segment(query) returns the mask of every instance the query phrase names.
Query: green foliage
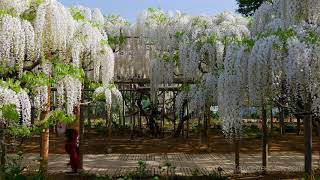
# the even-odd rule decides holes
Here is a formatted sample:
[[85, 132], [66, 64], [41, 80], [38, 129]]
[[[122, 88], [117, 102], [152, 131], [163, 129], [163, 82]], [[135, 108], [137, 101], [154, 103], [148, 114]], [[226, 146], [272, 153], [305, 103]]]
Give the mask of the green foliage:
[[62, 122], [66, 124], [70, 124], [71, 123], [75, 120], [75, 116], [70, 114], [67, 114], [64, 110], [56, 109], [58, 110], [51, 111], [45, 119], [39, 122], [38, 121], [38, 125], [45, 127], [49, 127], [51, 125], [55, 122]]
[[130, 25], [130, 24], [129, 22], [124, 20], [120, 15], [110, 15], [105, 17], [107, 22], [108, 22], [114, 25]]
[[147, 175], [146, 170], [146, 162], [141, 160], [139, 160], [138, 163], [139, 167], [138, 168], [138, 172], [137, 172], [139, 177], [142, 178], [140, 177], [145, 177]]
[[7, 9], [0, 9], [0, 17], [7, 15], [15, 17], [17, 17], [17, 12], [15, 8], [11, 8]]
[[270, 0], [237, 0], [237, 3], [239, 7], [238, 6], [237, 12], [246, 16], [252, 16], [255, 12], [261, 5], [263, 2], [268, 1], [272, 1]]
[[249, 52], [250, 52], [250, 51], [253, 47], [255, 43], [255, 40], [249, 38], [245, 38], [240, 41], [238, 41], [239, 46], [240, 45], [243, 45], [247, 47], [246, 51]]
[[319, 35], [318, 35], [314, 32], [310, 32], [308, 36], [307, 35], [306, 40], [307, 44], [316, 45], [320, 46]]
[[220, 171], [219, 172], [215, 171], [213, 171], [209, 173], [209, 175], [210, 179], [219, 180], [227, 180], [228, 178], [229, 177], [223, 176], [222, 175]]
[[208, 43], [209, 44], [214, 44], [219, 40], [216, 34], [212, 34], [207, 36], [202, 36], [198, 39], [196, 41], [198, 45], [199, 48], [203, 46], [203, 45]]
[[7, 158], [8, 161], [6, 165], [1, 170], [0, 179], [9, 180], [26, 179], [22, 174], [23, 170], [27, 167], [22, 165], [23, 157], [21, 152], [19, 152], [17, 157], [15, 157]]
[[25, 125], [12, 125], [8, 127], [5, 131], [6, 134], [16, 137], [29, 137], [31, 134], [31, 132], [29, 128]]
[[166, 172], [166, 176], [168, 177], [171, 176], [175, 176], [175, 172], [176, 168], [170, 161], [165, 161], [163, 165], [158, 167], [162, 173], [163, 172], [165, 171]]
[[20, 87], [21, 82], [17, 80], [10, 79], [6, 79], [5, 81], [0, 79], [0, 87], [3, 87], [8, 88], [16, 92], [17, 93], [21, 91], [21, 85]]
[[208, 26], [208, 22], [201, 16], [195, 16], [197, 17], [193, 17], [192, 20], [192, 25], [200, 28], [206, 29]]
[[178, 39], [179, 39], [186, 33], [184, 32], [178, 31], [175, 33], [175, 37]]
[[164, 12], [157, 8], [148, 8], [147, 12], [148, 11], [151, 15], [152, 14], [150, 18], [159, 25], [162, 24], [169, 23], [170, 21], [169, 17], [167, 17], [167, 16]]
[[102, 86], [102, 83], [100, 82], [94, 82], [85, 77], [84, 82], [84, 87], [87, 89], [97, 89], [97, 88]]
[[289, 38], [297, 36], [297, 32], [296, 32], [292, 29], [291, 28], [286, 30], [279, 29], [276, 31], [270, 31], [264, 32], [258, 35], [257, 34], [256, 40], [263, 39], [271, 36], [275, 36], [279, 37], [279, 38], [282, 42], [286, 42]]
[[196, 134], [197, 134], [201, 132], [203, 126], [202, 125], [197, 123], [198, 124], [192, 124], [191, 131]]
[[191, 85], [189, 84], [183, 84], [181, 87], [181, 91], [185, 92], [189, 92], [191, 89]]
[[162, 57], [159, 58], [163, 60], [166, 62], [173, 62], [178, 63], [179, 61], [179, 53], [178, 51], [174, 51], [173, 54], [163, 54]]
[[48, 86], [50, 83], [49, 76], [42, 72], [25, 72], [22, 77], [21, 80], [23, 83], [27, 84], [30, 89], [31, 89], [38, 86]]
[[20, 15], [20, 18], [26, 20], [30, 22], [34, 22], [34, 21], [36, 17], [36, 13], [38, 8], [44, 1], [45, 0], [34, 0], [30, 1], [30, 8], [29, 8], [24, 12]]
[[12, 104], [8, 104], [10, 105], [0, 105], [0, 111], [2, 115], [2, 118], [6, 120], [6, 121], [17, 122], [19, 121], [19, 114], [16, 109], [16, 105]]
[[82, 14], [81, 10], [80, 10], [76, 8], [72, 7], [71, 9], [70, 7], [70, 10], [74, 20], [79, 21], [85, 21], [86, 19], [84, 15]]
[[53, 77], [53, 81], [54, 83], [60, 80], [66, 76], [68, 75], [73, 77], [73, 78], [77, 79], [82, 82], [84, 82], [85, 73], [83, 69], [81, 68], [77, 68], [72, 65], [68, 65], [60, 63], [59, 60], [60, 59], [54, 59], [53, 64], [53, 71], [52, 75]]
[[115, 49], [115, 47], [123, 45], [126, 41], [126, 38], [122, 32], [120, 30], [120, 32], [119, 36], [113, 36], [109, 35], [108, 38], [108, 40], [103, 40], [100, 42], [102, 46], [103, 45], [108, 45], [106, 44], [110, 45], [111, 48]]
[[80, 21], [90, 24], [92, 27], [100, 29], [103, 28], [103, 24], [99, 24], [87, 19], [86, 18], [82, 13], [81, 10], [74, 7], [70, 8], [70, 11], [72, 16], [74, 20], [79, 21]]
[[198, 168], [194, 168], [196, 169], [193, 169], [191, 173], [192, 173], [192, 176], [200, 176], [201, 174], [200, 170]]
[[95, 180], [113, 180], [113, 178], [111, 176], [107, 175], [105, 176], [99, 176], [95, 177]]
[[16, 137], [25, 137], [30, 135], [31, 134], [30, 130], [27, 126], [23, 125], [20, 124], [20, 118], [19, 114], [16, 109], [16, 105], [14, 104], [10, 104], [8, 105], [0, 105], [0, 110], [1, 118], [5, 120], [8, 126], [4, 129], [4, 133], [7, 135], [10, 135]]
[[249, 137], [260, 138], [262, 137], [262, 130], [260, 129], [255, 125], [249, 125], [251, 126], [247, 126], [243, 127], [243, 134]]
[[[96, 93], [93, 97], [93, 101], [97, 102], [98, 101], [104, 101], [106, 99], [104, 91], [103, 93], [97, 94]], [[109, 83], [107, 87], [110, 91], [112, 89], [117, 87], [116, 86], [114, 83]]]

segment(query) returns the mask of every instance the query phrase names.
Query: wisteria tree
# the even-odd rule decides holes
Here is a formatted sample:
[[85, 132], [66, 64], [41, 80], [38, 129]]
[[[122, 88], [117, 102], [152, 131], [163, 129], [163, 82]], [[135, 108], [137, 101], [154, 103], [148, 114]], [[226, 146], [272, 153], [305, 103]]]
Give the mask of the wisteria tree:
[[[57, 121], [61, 121], [67, 123], [74, 121], [74, 112], [79, 111], [80, 104], [83, 85], [84, 80], [95, 81], [102, 82], [105, 88], [111, 81], [113, 77], [114, 60], [112, 50], [106, 42], [107, 36], [104, 30], [104, 17], [98, 9], [93, 10], [81, 7], [77, 8], [67, 8], [55, 0], [40, 0], [22, 1], [17, 0], [13, 1], [0, 1], [1, 12], [0, 16], [1, 20], [0, 33], [0, 54], [1, 76], [4, 80], [1, 84], [1, 103], [3, 110], [2, 114], [8, 111], [7, 105], [15, 108], [20, 117], [20, 123], [26, 126], [30, 126], [31, 122], [31, 107], [38, 117], [39, 121], [34, 123], [40, 127], [44, 128], [42, 133], [41, 156], [44, 163], [48, 160], [49, 140], [49, 126]], [[58, 108], [52, 112], [51, 97], [51, 93], [52, 87], [57, 89], [58, 99]], [[14, 128], [13, 123], [8, 123], [4, 120], [9, 118], [4, 117], [2, 121], [7, 126]], [[79, 129], [79, 121], [75, 121], [70, 127]]]
[[[249, 54], [247, 65], [241, 67], [249, 70], [243, 72], [243, 76], [247, 73], [247, 85], [250, 102], [261, 107], [262, 111], [264, 132], [263, 145], [263, 167], [267, 168], [267, 147], [265, 106], [269, 103], [273, 103], [289, 108], [292, 113], [299, 115], [304, 115], [305, 157], [305, 170], [308, 175], [311, 175], [312, 169], [311, 147], [312, 127], [312, 116], [317, 117], [318, 111], [318, 76], [317, 69], [319, 62], [318, 54], [319, 36], [318, 26], [319, 20], [318, 14], [319, 2], [311, 1], [297, 1], [275, 0], [277, 1], [263, 3], [254, 15], [251, 33], [251, 39], [248, 47]], [[237, 54], [243, 50], [233, 52], [233, 57], [239, 57]], [[233, 102], [233, 99], [225, 102]]]

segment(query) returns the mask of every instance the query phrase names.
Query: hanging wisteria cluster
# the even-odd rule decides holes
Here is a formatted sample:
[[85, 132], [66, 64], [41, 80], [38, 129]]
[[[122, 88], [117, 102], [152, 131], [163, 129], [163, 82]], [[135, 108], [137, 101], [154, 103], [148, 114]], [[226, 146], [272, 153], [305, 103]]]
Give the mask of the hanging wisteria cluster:
[[98, 98], [102, 96], [105, 98], [106, 104], [108, 106], [116, 105], [116, 106], [120, 107], [122, 104], [123, 100], [121, 92], [114, 86], [103, 86], [105, 87], [100, 87], [95, 90], [93, 96], [97, 98]]
[[65, 108], [68, 114], [73, 114], [74, 110], [74, 108], [80, 101], [81, 100], [82, 86], [81, 82], [77, 79], [76, 79], [71, 76], [65, 76], [64, 78], [60, 80], [57, 84], [57, 85], [58, 107], [62, 108], [66, 107]]
[[24, 20], [20, 20], [19, 18], [8, 15], [0, 16], [0, 66], [8, 68], [17, 68], [19, 75], [21, 75], [24, 67], [25, 61], [33, 61], [35, 51], [34, 46], [34, 33], [33, 28], [30, 22]]
[[[22, 122], [22, 124], [29, 126], [31, 123], [31, 105], [29, 97], [25, 90], [21, 89], [18, 93], [7, 87], [1, 86], [0, 87], [0, 107], [2, 107], [5, 105], [14, 105], [16, 109], [16, 111], [19, 115], [20, 118]], [[3, 120], [2, 118], [2, 114], [0, 112], [0, 119]], [[15, 122], [11, 122], [9, 123], [13, 123]]]

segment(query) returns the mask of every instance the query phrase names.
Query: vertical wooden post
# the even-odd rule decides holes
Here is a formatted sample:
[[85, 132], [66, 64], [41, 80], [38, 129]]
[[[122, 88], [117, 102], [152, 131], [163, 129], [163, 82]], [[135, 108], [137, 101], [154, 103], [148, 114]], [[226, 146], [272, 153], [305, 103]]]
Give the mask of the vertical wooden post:
[[301, 127], [301, 117], [299, 116], [295, 117], [297, 118], [297, 135], [300, 135]]
[[176, 95], [174, 91], [173, 94], [174, 95], [173, 99], [174, 97], [173, 102], [173, 119], [174, 133], [176, 130], [176, 104], [175, 103], [176, 99]]
[[309, 95], [309, 97], [306, 103], [305, 104], [305, 109], [306, 113], [304, 116], [304, 137], [305, 155], [305, 171], [306, 177], [307, 179], [311, 179], [312, 175], [312, 124], [311, 105], [311, 95]]
[[90, 103], [87, 107], [87, 117], [88, 115], [87, 119], [89, 128], [88, 131], [91, 129], [91, 117], [92, 113], [91, 111], [91, 107]]
[[273, 117], [274, 119], [273, 114], [273, 108], [271, 103], [270, 110], [270, 130], [274, 129], [273, 128]]
[[107, 119], [108, 119], [107, 123], [108, 121], [107, 126], [108, 130], [107, 145], [107, 152], [110, 153], [112, 152], [111, 141], [112, 143], [112, 115], [111, 113], [112, 107], [111, 105], [107, 105]]
[[5, 135], [2, 129], [2, 138], [0, 143], [1, 145], [1, 167], [4, 167], [6, 163], [6, 155], [7, 149], [5, 141]]
[[126, 122], [125, 115], [125, 99], [123, 99], [122, 106], [122, 116], [123, 120], [122, 118], [123, 122], [123, 127], [125, 127], [125, 120]]
[[189, 137], [189, 112], [188, 101], [187, 104], [187, 129], [186, 136], [188, 140]]
[[165, 122], [165, 91], [163, 91], [163, 99], [162, 114], [162, 135], [164, 138], [164, 134]]
[[133, 93], [132, 89], [133, 89], [132, 85], [130, 85], [130, 90], [131, 88], [130, 95], [131, 100], [130, 105], [130, 126], [131, 132], [130, 130], [131, 135], [130, 136], [132, 140], [133, 138], [133, 134], [134, 136], [133, 131], [134, 130], [133, 123], [133, 119], [134, 121], [133, 116], [133, 114], [134, 110], [133, 112], [134, 107], [133, 109], [134, 104], [133, 95], [134, 97]]
[[266, 174], [268, 165], [268, 137], [267, 120], [267, 116], [265, 106], [263, 102], [262, 105], [262, 129], [263, 133], [262, 138], [262, 173], [265, 174]]
[[[40, 168], [45, 172], [47, 171], [48, 165], [49, 147], [49, 127], [45, 127], [47, 128], [42, 129], [41, 136], [41, 146], [40, 155], [41, 159]], [[49, 114], [51, 106], [51, 88], [49, 85], [48, 90], [48, 101], [46, 107], [44, 108], [46, 109], [41, 112], [40, 117], [41, 120], [45, 120]]]
[[240, 139], [236, 137], [235, 137], [234, 141], [235, 155], [235, 169], [234, 173], [236, 174], [240, 174], [241, 173], [240, 166]]
[[79, 138], [79, 153], [80, 163], [80, 167], [78, 168], [83, 169], [83, 163], [84, 147], [84, 113], [83, 109], [84, 111], [84, 106], [79, 105], [80, 108], [78, 109], [80, 110], [79, 117], [78, 116], [80, 124], [78, 125], [80, 125]]
[[281, 109], [280, 116], [280, 130], [282, 136], [285, 132], [285, 130], [284, 123], [285, 125], [284, 120], [284, 108], [282, 107], [283, 108], [279, 108]]
[[41, 167], [43, 171], [47, 171], [49, 151], [49, 128], [45, 128], [42, 130], [41, 137], [41, 155], [40, 153], [41, 161]]
[[141, 133], [142, 129], [142, 119], [140, 110], [138, 115], [139, 119], [139, 130]]

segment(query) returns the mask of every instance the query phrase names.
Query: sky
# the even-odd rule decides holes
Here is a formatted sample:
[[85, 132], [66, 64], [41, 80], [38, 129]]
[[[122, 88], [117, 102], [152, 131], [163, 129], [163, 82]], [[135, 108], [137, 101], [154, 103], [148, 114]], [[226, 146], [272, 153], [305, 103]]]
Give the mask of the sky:
[[135, 19], [140, 12], [150, 7], [156, 7], [166, 11], [171, 10], [179, 10], [182, 12], [192, 15], [214, 15], [226, 11], [234, 13], [237, 7], [236, 0], [58, 0], [63, 4], [67, 6], [77, 5], [81, 5], [86, 6], [92, 8], [98, 8], [106, 15], [120, 15], [130, 22], [134, 22]]

